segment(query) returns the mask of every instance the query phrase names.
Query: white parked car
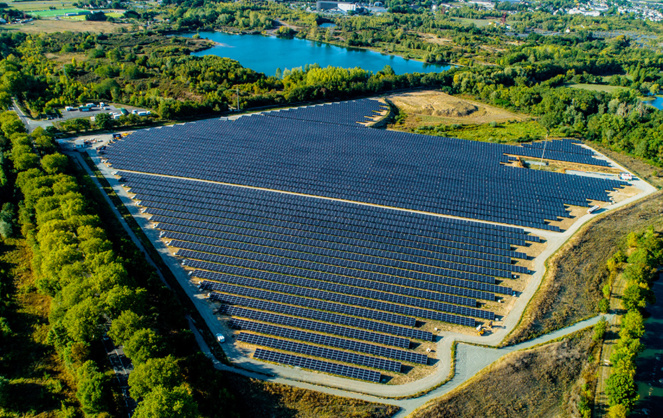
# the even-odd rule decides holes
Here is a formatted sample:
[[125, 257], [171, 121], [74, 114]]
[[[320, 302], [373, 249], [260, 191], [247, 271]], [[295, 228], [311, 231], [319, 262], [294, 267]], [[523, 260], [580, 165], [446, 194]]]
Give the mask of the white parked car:
[[220, 334], [216, 334], [216, 338], [217, 340], [220, 344], [225, 342], [225, 336], [223, 334], [219, 333]]

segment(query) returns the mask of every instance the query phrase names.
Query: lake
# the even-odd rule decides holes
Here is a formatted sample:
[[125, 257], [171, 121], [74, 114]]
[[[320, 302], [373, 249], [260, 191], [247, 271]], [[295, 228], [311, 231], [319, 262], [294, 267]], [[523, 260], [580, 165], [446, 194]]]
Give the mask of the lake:
[[663, 416], [663, 277], [652, 284], [652, 290], [656, 298], [656, 303], [648, 306], [647, 310], [651, 316], [645, 320], [645, 333], [642, 339], [645, 349], [638, 356], [636, 363], [637, 372], [635, 378], [638, 388], [640, 399], [633, 414], [634, 417]]
[[[295, 38], [289, 39], [259, 35], [236, 35], [217, 32], [199, 32], [200, 37], [218, 43], [213, 48], [191, 54], [198, 56], [213, 55], [230, 58], [239, 61], [242, 66], [264, 73], [269, 76], [276, 74], [277, 67], [282, 70], [303, 67], [307, 64], [317, 64], [323, 67], [331, 66], [346, 68], [353, 68], [358, 67], [376, 73], [387, 65], [391, 66], [396, 74], [401, 74], [418, 72], [423, 73], [438, 72], [450, 69], [449, 65], [435, 65], [391, 55], [387, 55], [377, 52], [353, 48], [345, 48], [317, 42]], [[182, 36], [192, 37], [195, 33], [190, 33]]]
[[643, 101], [643, 102], [656, 108], [660, 110], [663, 110], [663, 99], [662, 97], [654, 96], [654, 98], [653, 100]]

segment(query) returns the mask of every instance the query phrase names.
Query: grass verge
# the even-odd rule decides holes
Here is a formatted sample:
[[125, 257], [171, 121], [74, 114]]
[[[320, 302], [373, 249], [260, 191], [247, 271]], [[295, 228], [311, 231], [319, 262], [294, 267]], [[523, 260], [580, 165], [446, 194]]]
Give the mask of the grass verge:
[[536, 348], [517, 352], [508, 355], [478, 374], [458, 389], [433, 401], [416, 411], [412, 416], [416, 418], [432, 418], [465, 416], [484, 417], [526, 416], [531, 417], [556, 416], [577, 416], [578, 389], [592, 374], [595, 367], [595, 361], [586, 361], [596, 350], [596, 345], [592, 340], [592, 330], [583, 330], [559, 341]]
[[663, 229], [663, 217], [660, 204], [662, 193], [658, 192], [640, 201], [606, 214], [584, 226], [559, 250], [547, 262], [546, 273], [541, 286], [528, 305], [518, 325], [504, 341], [505, 345], [515, 344], [567, 326], [598, 313], [598, 303], [602, 297], [601, 287], [607, 276], [606, 261], [618, 249], [619, 245], [630, 232], [643, 230], [652, 225], [658, 230]]

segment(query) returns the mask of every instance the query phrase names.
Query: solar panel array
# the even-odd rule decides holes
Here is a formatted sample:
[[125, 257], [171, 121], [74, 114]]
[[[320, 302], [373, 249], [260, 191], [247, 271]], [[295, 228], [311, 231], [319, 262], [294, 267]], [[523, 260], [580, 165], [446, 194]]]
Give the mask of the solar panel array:
[[318, 357], [379, 369], [400, 373], [401, 369], [401, 363], [395, 361], [368, 356], [322, 347], [269, 337], [256, 334], [245, 333], [241, 333], [238, 338], [239, 341], [249, 344], [257, 345]]
[[[496, 299], [496, 295], [515, 295], [507, 282], [517, 274], [532, 274], [520, 261], [529, 257], [517, 248], [540, 242], [540, 238], [515, 227], [434, 216], [428, 212], [559, 231], [550, 222], [569, 215], [566, 204], [585, 205], [591, 200], [608, 200], [608, 192], [622, 186], [622, 182], [504, 166], [514, 156], [541, 157], [543, 143], [508, 146], [368, 129], [358, 124], [384, 110], [384, 104], [369, 99], [326, 105], [276, 111], [229, 120], [214, 120], [140, 131], [108, 147], [106, 154], [114, 168], [119, 169], [135, 199], [159, 229], [161, 237], [173, 248], [212, 299], [222, 303], [220, 312], [232, 316], [231, 324], [241, 330], [239, 341], [276, 350], [257, 349], [254, 358], [377, 382], [381, 373], [334, 362], [347, 363], [398, 373], [402, 362], [427, 365], [428, 357], [413, 350], [410, 339], [433, 342], [433, 334], [417, 327], [421, 321], [439, 321], [474, 327], [477, 320], [494, 320], [495, 314], [481, 306]], [[574, 141], [551, 141], [545, 144], [545, 158], [586, 164], [607, 165]]]
[[428, 360], [427, 356], [419, 353], [372, 344], [331, 336], [289, 328], [239, 319], [233, 319], [230, 324], [235, 328], [284, 338], [312, 343], [318, 345], [328, 346], [397, 360], [418, 364], [427, 364]]
[[255, 352], [254, 358], [267, 361], [315, 370], [327, 373], [373, 382], [380, 382], [381, 373], [372, 370], [368, 370], [325, 361], [278, 352], [258, 348]]
[[[527, 147], [495, 144], [371, 129], [348, 121], [362, 118], [349, 112], [352, 103], [358, 107], [381, 107], [373, 99], [241, 117], [235, 120], [211, 120], [139, 131], [108, 147], [106, 154], [114, 168], [207, 180], [350, 200], [558, 231], [550, 222], [569, 215], [567, 204], [588, 206], [590, 200], [609, 201], [608, 192], [624, 185], [621, 181], [576, 176], [539, 170], [526, 170], [504, 165], [512, 154], [539, 157], [544, 152], [536, 145]], [[566, 141], [553, 141], [546, 157], [572, 162], [606, 164], [576, 145], [556, 145]], [[565, 149], [570, 146], [577, 148], [570, 152]]]

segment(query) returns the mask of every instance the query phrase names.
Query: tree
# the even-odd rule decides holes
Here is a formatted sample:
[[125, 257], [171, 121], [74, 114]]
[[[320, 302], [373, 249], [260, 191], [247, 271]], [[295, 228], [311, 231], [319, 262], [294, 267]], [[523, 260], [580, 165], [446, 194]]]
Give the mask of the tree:
[[108, 334], [113, 340], [116, 345], [125, 345], [131, 337], [138, 330], [144, 327], [144, 319], [131, 310], [125, 310], [117, 318], [112, 321]]
[[114, 122], [110, 115], [106, 113], [100, 113], [95, 116], [95, 125], [100, 129], [109, 129], [113, 127], [114, 123]]
[[77, 373], [77, 387], [76, 398], [80, 401], [83, 412], [87, 415], [96, 415], [102, 412], [106, 409], [107, 401], [107, 380], [104, 374], [98, 370], [94, 362], [90, 360], [83, 364]]
[[606, 393], [608, 397], [609, 406], [622, 405], [629, 411], [632, 409], [639, 397], [637, 393], [636, 386], [632, 375], [624, 373], [614, 373], [606, 380]]
[[43, 156], [41, 160], [41, 165], [44, 170], [49, 174], [53, 174], [64, 173], [68, 164], [68, 157], [62, 154], [56, 153]]
[[125, 344], [124, 346], [124, 350], [127, 356], [137, 365], [146, 362], [149, 358], [154, 357], [162, 350], [162, 343], [160, 337], [151, 329], [144, 328], [135, 332]]
[[130, 375], [129, 380], [131, 395], [134, 399], [139, 399], [143, 398], [150, 392], [159, 386], [169, 390], [182, 384], [183, 380], [175, 358], [170, 355], [164, 358], [155, 358], [147, 360], [145, 363], [137, 365]]
[[195, 418], [199, 417], [198, 407], [188, 387], [182, 385], [170, 390], [162, 386], [159, 386], [147, 394], [137, 407], [134, 414], [134, 418]]

